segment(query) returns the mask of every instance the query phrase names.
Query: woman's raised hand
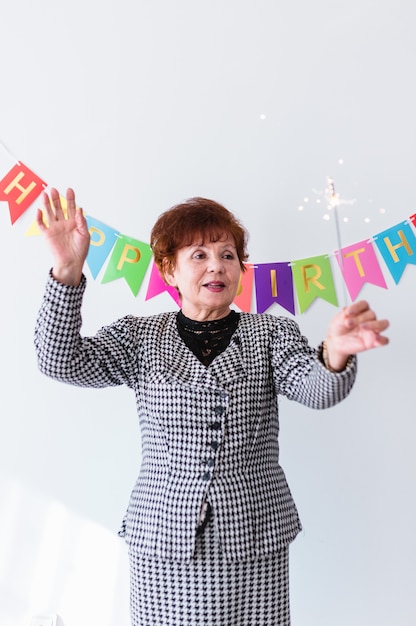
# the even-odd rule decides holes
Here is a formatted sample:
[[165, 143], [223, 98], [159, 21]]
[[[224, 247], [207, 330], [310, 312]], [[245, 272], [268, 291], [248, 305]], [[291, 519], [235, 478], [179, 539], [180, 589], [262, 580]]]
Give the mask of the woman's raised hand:
[[81, 279], [83, 266], [88, 252], [90, 241], [90, 236], [85, 218], [81, 209], [76, 207], [74, 190], [70, 189], [66, 191], [67, 217], [64, 213], [59, 193], [56, 189], [51, 189], [50, 198], [47, 193], [43, 194], [44, 211], [48, 225], [44, 224], [42, 211], [38, 209], [36, 221], [48, 244], [54, 259], [52, 273], [55, 279], [67, 285], [78, 285]]
[[330, 366], [336, 370], [342, 370], [348, 360], [348, 356], [374, 348], [383, 346], [388, 343], [388, 338], [382, 334], [389, 327], [389, 322], [385, 319], [379, 320], [374, 312], [366, 301], [359, 301], [346, 307], [334, 317], [329, 326], [326, 337], [327, 354]]

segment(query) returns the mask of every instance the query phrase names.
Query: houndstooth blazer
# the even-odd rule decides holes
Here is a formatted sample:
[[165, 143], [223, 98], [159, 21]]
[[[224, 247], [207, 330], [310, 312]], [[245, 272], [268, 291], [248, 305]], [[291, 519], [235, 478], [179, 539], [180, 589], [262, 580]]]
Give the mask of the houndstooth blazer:
[[142, 464], [120, 532], [131, 549], [145, 555], [177, 560], [190, 560], [194, 550], [196, 531], [202, 504], [207, 498], [212, 507], [218, 539], [227, 560], [246, 559], [274, 552], [292, 541], [302, 526], [283, 471], [279, 464], [278, 423], [278, 394], [316, 409], [330, 407], [347, 396], [357, 373], [355, 357], [343, 373], [330, 373], [319, 360], [319, 351], [310, 347], [295, 322], [284, 317], [243, 313], [228, 348], [207, 367], [201, 364], [180, 338], [176, 324], [176, 313], [164, 313], [147, 317], [127, 316], [102, 329], [93, 337], [81, 337], [81, 307], [85, 278], [79, 287], [64, 286], [50, 278], [36, 324], [35, 341], [40, 371], [56, 379], [73, 385], [99, 387], [124, 384], [134, 390], [142, 438]]

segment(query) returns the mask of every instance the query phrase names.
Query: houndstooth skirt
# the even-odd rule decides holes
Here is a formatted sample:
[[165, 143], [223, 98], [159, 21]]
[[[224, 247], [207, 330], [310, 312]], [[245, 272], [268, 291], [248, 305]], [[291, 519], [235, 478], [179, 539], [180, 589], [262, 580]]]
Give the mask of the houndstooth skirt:
[[221, 553], [214, 532], [214, 526], [211, 519], [203, 533], [197, 537], [194, 557], [191, 564], [144, 557], [130, 551], [130, 572], [131, 576], [130, 597], [132, 626], [236, 626], [290, 626], [288, 547], [276, 553], [253, 560], [226, 563]]

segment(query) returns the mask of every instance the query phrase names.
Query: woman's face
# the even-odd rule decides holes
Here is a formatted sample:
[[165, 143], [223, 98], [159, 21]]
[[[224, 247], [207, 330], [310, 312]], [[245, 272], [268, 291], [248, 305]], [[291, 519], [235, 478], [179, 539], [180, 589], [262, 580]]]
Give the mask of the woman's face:
[[177, 252], [174, 267], [165, 276], [168, 284], [177, 288], [180, 293], [183, 314], [192, 319], [201, 321], [218, 319], [227, 315], [230, 311], [230, 306], [236, 295], [239, 283], [241, 270], [233, 236], [225, 236], [217, 242], [196, 242], [191, 245], [180, 248]]

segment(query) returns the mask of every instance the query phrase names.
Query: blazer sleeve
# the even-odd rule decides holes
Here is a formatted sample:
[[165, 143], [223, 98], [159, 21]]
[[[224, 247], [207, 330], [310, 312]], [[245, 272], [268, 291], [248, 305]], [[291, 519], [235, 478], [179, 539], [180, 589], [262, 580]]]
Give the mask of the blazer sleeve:
[[302, 335], [296, 322], [287, 318], [278, 318], [277, 324], [272, 342], [272, 366], [274, 380], [277, 392], [285, 396], [289, 399], [297, 401], [311, 408], [320, 409], [329, 408], [347, 397], [355, 381], [357, 369], [357, 360], [355, 356], [350, 357], [347, 366], [343, 371], [336, 373], [329, 371], [320, 359], [321, 348], [315, 349], [310, 346], [306, 338]]
[[138, 344], [138, 327], [137, 318], [130, 316], [121, 319], [109, 326], [104, 327], [93, 337], [82, 337], [80, 333], [82, 322], [81, 307], [86, 284], [85, 276], [83, 276], [80, 285], [75, 287], [63, 285], [50, 276], [43, 299], [36, 323], [34, 340], [39, 368], [41, 372], [54, 379], [70, 384], [88, 387], [101, 387], [125, 384], [131, 388], [134, 384], [138, 360], [137, 350]]

